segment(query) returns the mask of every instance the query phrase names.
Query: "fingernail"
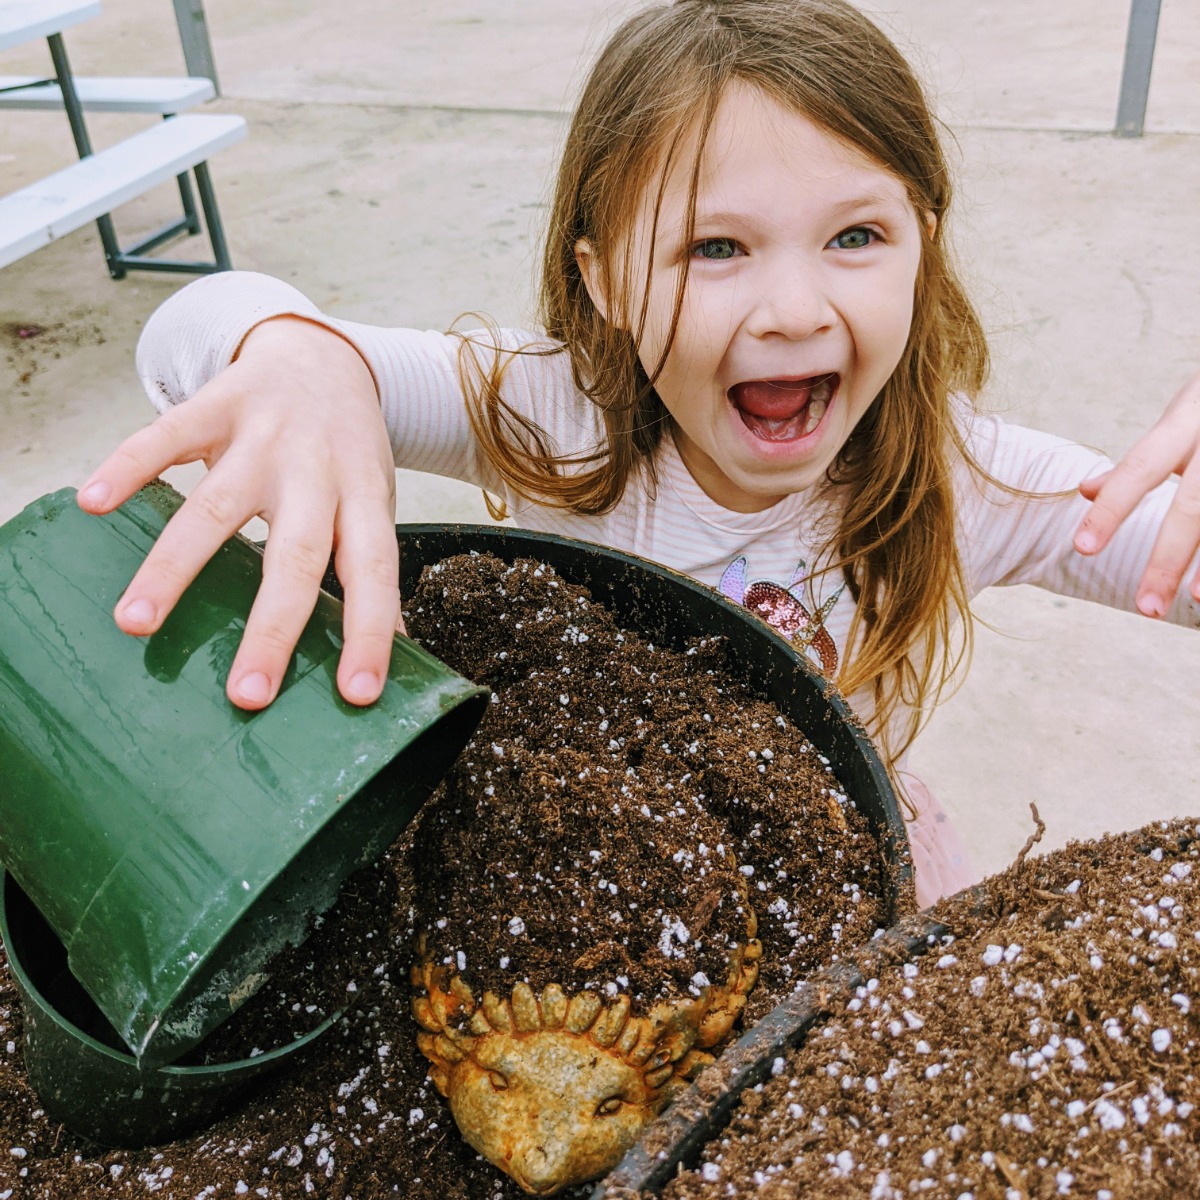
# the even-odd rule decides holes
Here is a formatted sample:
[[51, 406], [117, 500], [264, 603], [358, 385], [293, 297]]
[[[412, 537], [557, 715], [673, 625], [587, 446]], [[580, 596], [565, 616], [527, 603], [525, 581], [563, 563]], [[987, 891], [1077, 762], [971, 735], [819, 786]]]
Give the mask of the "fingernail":
[[1147, 593], [1138, 597], [1137, 602], [1138, 610], [1144, 615], [1157, 618], [1163, 616], [1166, 610], [1165, 604], [1160, 597], [1152, 593]]
[[156, 614], [154, 606], [148, 599], [136, 599], [125, 606], [122, 611], [123, 618], [136, 625], [147, 625], [153, 622]]
[[100, 480], [88, 485], [79, 492], [78, 498], [88, 504], [98, 506], [103, 505], [109, 498], [111, 494], [111, 487], [107, 482]]
[[250, 703], [263, 703], [269, 699], [271, 692], [271, 682], [268, 676], [261, 672], [253, 672], [239, 679], [235, 689], [240, 698]]
[[1090, 531], [1084, 531], [1076, 535], [1075, 542], [1076, 549], [1082, 553], [1088, 554], [1093, 552], [1097, 549], [1098, 539], [1096, 535]]
[[380, 690], [378, 678], [374, 673], [362, 671], [352, 676], [347, 685], [348, 698], [365, 701], [369, 701], [376, 698]]

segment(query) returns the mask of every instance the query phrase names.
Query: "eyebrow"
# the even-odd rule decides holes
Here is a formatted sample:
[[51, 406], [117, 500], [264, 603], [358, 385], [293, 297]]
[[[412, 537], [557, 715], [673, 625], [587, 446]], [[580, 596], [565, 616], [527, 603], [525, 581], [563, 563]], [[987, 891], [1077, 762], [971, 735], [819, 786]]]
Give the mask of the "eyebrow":
[[[869, 193], [838, 202], [830, 206], [828, 212], [831, 217], [842, 218], [849, 214], [873, 207], [903, 208], [907, 202], [905, 198], [897, 196], [887, 196], [876, 193]], [[720, 225], [743, 222], [747, 214], [734, 211], [719, 210], [708, 212], [698, 208], [695, 214], [695, 225]]]
[[865, 208], [876, 207], [904, 207], [907, 203], [907, 198], [899, 196], [888, 196], [877, 193], [868, 193], [838, 203], [832, 206], [831, 212], [835, 215], [841, 215]]

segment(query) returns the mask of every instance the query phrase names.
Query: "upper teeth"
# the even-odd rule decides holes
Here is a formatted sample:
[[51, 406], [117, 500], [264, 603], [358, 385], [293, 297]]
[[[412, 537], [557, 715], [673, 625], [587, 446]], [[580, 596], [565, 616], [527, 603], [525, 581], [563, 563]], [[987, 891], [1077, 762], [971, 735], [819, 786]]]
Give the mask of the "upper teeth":
[[832, 388], [829, 380], [825, 379], [812, 388], [810, 395], [813, 402], [819, 401], [823, 404], [827, 402], [830, 398], [832, 393]]

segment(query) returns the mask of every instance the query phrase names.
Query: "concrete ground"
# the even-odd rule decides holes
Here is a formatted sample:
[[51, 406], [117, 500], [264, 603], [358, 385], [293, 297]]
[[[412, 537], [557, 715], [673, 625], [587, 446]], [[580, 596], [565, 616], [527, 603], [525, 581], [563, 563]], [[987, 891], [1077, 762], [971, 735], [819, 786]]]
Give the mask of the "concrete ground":
[[[485, 310], [503, 322], [530, 322], [538, 232], [565, 115], [585, 64], [629, 5], [603, 0], [386, 0], [343, 0], [334, 10], [316, 0], [208, 0], [206, 7], [224, 96], [211, 107], [246, 116], [251, 135], [212, 164], [235, 264], [288, 278], [331, 313], [381, 323], [444, 327], [464, 310]], [[1200, 242], [1194, 231], [1200, 178], [1200, 8], [1186, 0], [1164, 0], [1145, 138], [1111, 138], [1128, 7], [1126, 0], [883, 0], [868, 9], [896, 35], [929, 83], [952, 134], [961, 183], [955, 241], [994, 339], [996, 370], [990, 401], [1017, 419], [1120, 454], [1149, 423], [1200, 360]], [[915, 752], [915, 763], [959, 823], [983, 870], [1005, 866], [1030, 832], [1030, 800], [1048, 821], [1047, 845], [1200, 810], [1200, 635], [1021, 588], [981, 596], [976, 660], [965, 685], [939, 712]], [[133, 374], [133, 349], [142, 323], [186, 277], [143, 275], [109, 281], [92, 226], [0, 271], [0, 521], [46, 491], [79, 483], [108, 450], [152, 415]], [[104, 15], [66, 35], [77, 73], [162, 74], [184, 69], [168, 0], [111, 0]], [[67, 164], [74, 155], [62, 114], [0, 114], [0, 194]], [[402, 519], [486, 520], [480, 496], [456, 483], [402, 477], [398, 510]], [[117, 226], [128, 237], [152, 230], [173, 213], [173, 193], [165, 187], [119, 210]], [[44, 43], [0, 55], [1, 72], [47, 71]], [[140, 117], [92, 117], [98, 147], [146, 123]], [[184, 489], [198, 476], [189, 467], [173, 474]]]

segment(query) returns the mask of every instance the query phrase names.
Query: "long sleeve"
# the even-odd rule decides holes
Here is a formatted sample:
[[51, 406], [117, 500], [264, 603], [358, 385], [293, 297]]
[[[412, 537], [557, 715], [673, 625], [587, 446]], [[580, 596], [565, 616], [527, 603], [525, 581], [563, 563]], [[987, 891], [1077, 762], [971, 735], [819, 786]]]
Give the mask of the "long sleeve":
[[[568, 355], [541, 335], [519, 331], [479, 331], [464, 338], [431, 331], [383, 328], [327, 318], [298, 290], [266, 275], [230, 272], [203, 278], [183, 289], [151, 316], [138, 347], [138, 370], [148, 394], [159, 410], [184, 401], [231, 363], [253, 326], [274, 316], [297, 315], [337, 331], [359, 350], [375, 377], [396, 465], [461, 479], [503, 496], [524, 526], [600, 541], [655, 559], [716, 585], [737, 556], [751, 554], [750, 572], [787, 584], [799, 562], [814, 560], [815, 514], [808, 496], [796, 494], [763, 514], [731, 514], [706, 498], [667, 445], [658, 462], [663, 487], [656, 495], [634, 486], [613, 512], [599, 519], [530, 503], [512, 495], [480, 452], [469, 420], [459, 357], [471, 353], [485, 370], [498, 363], [502, 398], [519, 416], [537, 423], [552, 453], [587, 454], [602, 446], [603, 428], [597, 409], [574, 386]], [[970, 451], [998, 484], [982, 482], [964, 467], [959, 480], [959, 536], [971, 594], [993, 585], [1024, 583], [1132, 611], [1137, 587], [1176, 485], [1168, 481], [1146, 498], [1101, 554], [1084, 558], [1073, 549], [1072, 537], [1089, 504], [1077, 492], [1079, 481], [1111, 465], [1098, 453], [1049, 435], [963, 411]], [[1200, 605], [1189, 598], [1185, 584], [1173, 600], [1168, 620], [1200, 627]], [[847, 597], [826, 620], [835, 637], [844, 634], [851, 608]]]
[[[1073, 549], [1073, 536], [1090, 504], [1077, 491], [1079, 483], [1113, 465], [1100, 453], [1048, 434], [1013, 425], [992, 417], [973, 421], [968, 441], [979, 462], [1001, 485], [1038, 495], [1011, 494], [998, 486], [966, 478], [960, 492], [964, 555], [972, 595], [990, 585], [1029, 584], [1063, 595], [1091, 600], [1115, 608], [1134, 612], [1136, 592], [1160, 526], [1177, 489], [1174, 481], [1165, 482], [1144, 498], [1101, 553], [1085, 557]], [[1200, 560], [1200, 555], [1192, 563], [1165, 617], [1173, 623], [1200, 628], [1200, 605], [1188, 595], [1188, 585]]]
[[275, 316], [298, 315], [327, 324], [315, 306], [298, 290], [270, 276], [249, 272], [225, 272], [201, 277], [170, 297], [151, 315], [138, 342], [135, 367], [152, 405], [160, 412], [185, 401], [232, 362], [249, 332], [258, 324]]
[[396, 465], [451, 477], [504, 493], [498, 475], [480, 454], [470, 423], [459, 362], [460, 354], [473, 354], [485, 371], [499, 358], [503, 366], [502, 398], [520, 415], [537, 421], [555, 451], [566, 454], [593, 450], [602, 434], [593, 406], [575, 390], [567, 356], [542, 335], [521, 331], [468, 331], [463, 337], [434, 331], [378, 327], [328, 318], [296, 288], [268, 276], [242, 271], [208, 276], [179, 291], [153, 314], [138, 343], [137, 370], [148, 395], [160, 412], [185, 401], [232, 362], [253, 327], [275, 316], [295, 315], [322, 325], [344, 336], [361, 353], [375, 379]]

